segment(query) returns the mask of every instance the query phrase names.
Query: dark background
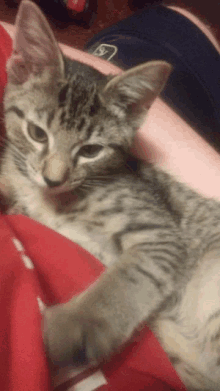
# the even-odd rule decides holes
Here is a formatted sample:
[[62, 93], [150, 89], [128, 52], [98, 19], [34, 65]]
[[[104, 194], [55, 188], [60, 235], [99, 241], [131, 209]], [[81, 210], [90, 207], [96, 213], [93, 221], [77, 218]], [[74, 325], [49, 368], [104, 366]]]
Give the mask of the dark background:
[[[131, 5], [132, 0], [128, 4], [127, 0], [98, 0], [97, 16], [95, 21], [89, 29], [86, 29], [78, 25], [73, 22], [69, 24], [64, 22], [61, 29], [59, 26], [59, 22], [49, 16], [49, 19], [54, 30], [56, 36], [59, 41], [79, 49], [82, 49], [87, 41], [95, 34], [107, 27], [125, 18], [133, 13]], [[209, 24], [217, 38], [220, 40], [220, 1], [214, 0], [172, 0], [174, 1], [164, 0], [162, 4], [173, 5], [177, 5], [186, 8], [202, 18], [202, 20]], [[16, 8], [20, 0], [0, 0], [0, 20], [7, 22], [14, 23], [17, 10]], [[135, 5], [139, 3], [145, 0], [133, 0]], [[47, 1], [54, 2], [52, 0], [44, 0], [45, 4]], [[52, 8], [50, 13], [53, 14]], [[89, 0], [92, 2], [95, 0]]]

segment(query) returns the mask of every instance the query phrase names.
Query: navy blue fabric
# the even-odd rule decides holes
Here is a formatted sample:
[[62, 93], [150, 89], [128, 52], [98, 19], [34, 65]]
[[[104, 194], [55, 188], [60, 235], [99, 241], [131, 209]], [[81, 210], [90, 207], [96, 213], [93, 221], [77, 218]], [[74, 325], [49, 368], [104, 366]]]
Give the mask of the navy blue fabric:
[[[107, 59], [111, 56], [111, 62], [125, 69], [153, 59], [162, 59], [171, 63], [174, 69], [166, 88], [162, 94], [162, 98], [181, 116], [213, 145], [220, 146], [220, 56], [207, 38], [198, 27], [181, 14], [164, 6], [158, 6], [138, 11], [130, 17], [106, 29], [94, 36], [86, 46], [87, 51]], [[109, 53], [99, 49], [102, 44], [109, 44]], [[116, 46], [117, 53], [113, 53]]]

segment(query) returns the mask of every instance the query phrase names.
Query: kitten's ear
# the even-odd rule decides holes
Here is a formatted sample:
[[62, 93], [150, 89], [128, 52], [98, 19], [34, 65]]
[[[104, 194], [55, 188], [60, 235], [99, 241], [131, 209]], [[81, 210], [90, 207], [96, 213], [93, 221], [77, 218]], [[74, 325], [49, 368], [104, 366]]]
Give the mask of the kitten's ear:
[[43, 71], [47, 66], [51, 67], [51, 73], [57, 72], [62, 77], [64, 66], [62, 55], [49, 24], [39, 8], [31, 1], [23, 0], [19, 8], [15, 24], [15, 34], [13, 42], [13, 53], [7, 65], [9, 80], [15, 83], [24, 83], [29, 77], [32, 74], [36, 75]]
[[124, 72], [124, 73], [115, 77], [109, 81], [105, 87], [103, 96], [109, 107], [116, 115], [127, 116], [133, 116], [134, 119], [140, 117], [140, 121], [142, 116], [150, 106], [163, 89], [172, 70], [172, 66], [164, 61], [151, 61], [141, 65]]

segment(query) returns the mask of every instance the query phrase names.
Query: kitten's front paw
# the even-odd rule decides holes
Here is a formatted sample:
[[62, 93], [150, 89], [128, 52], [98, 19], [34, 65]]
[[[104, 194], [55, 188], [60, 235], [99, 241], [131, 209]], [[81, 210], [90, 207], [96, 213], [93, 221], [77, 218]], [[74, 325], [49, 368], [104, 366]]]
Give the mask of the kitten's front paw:
[[23, 206], [20, 206], [22, 205], [16, 203], [17, 204], [15, 204], [7, 210], [7, 214], [10, 215], [26, 214], [24, 212], [24, 210]]
[[96, 308], [89, 308], [89, 305], [77, 305], [74, 307], [68, 303], [64, 305], [58, 305], [50, 308], [45, 311], [44, 331], [44, 338], [49, 358], [55, 365], [65, 365], [71, 363], [76, 366], [91, 365], [95, 366], [104, 360], [109, 358], [118, 348], [124, 341], [124, 336], [121, 330], [119, 332], [118, 327], [114, 328], [113, 324], [104, 318]]

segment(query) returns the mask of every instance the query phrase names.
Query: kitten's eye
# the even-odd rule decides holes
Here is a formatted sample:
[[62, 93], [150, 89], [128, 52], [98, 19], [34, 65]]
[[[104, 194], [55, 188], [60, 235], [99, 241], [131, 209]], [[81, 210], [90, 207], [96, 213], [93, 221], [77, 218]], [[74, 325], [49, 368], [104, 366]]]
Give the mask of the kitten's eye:
[[41, 143], [45, 143], [46, 142], [48, 138], [46, 132], [40, 127], [30, 122], [28, 124], [28, 132], [31, 138], [36, 141]]
[[88, 158], [92, 158], [98, 155], [99, 153], [104, 147], [100, 145], [96, 144], [92, 144], [90, 145], [86, 145], [82, 147], [79, 151], [79, 155]]

